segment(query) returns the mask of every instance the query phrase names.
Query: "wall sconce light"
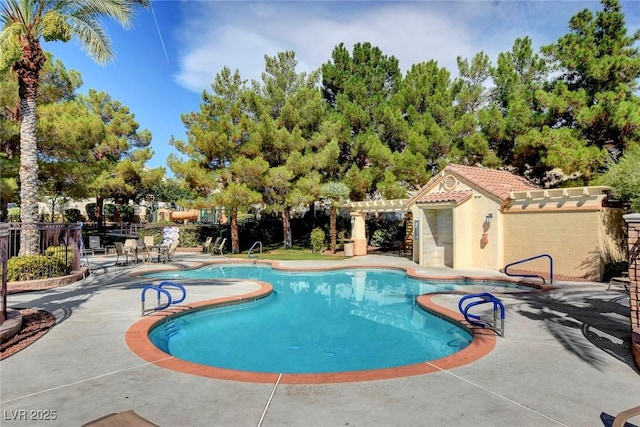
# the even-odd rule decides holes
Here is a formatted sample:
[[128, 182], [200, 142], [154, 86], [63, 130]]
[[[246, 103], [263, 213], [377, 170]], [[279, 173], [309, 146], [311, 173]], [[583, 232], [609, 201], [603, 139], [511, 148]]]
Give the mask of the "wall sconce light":
[[485, 221], [485, 223], [490, 224], [492, 221], [493, 216], [492, 213], [490, 213], [486, 216]]

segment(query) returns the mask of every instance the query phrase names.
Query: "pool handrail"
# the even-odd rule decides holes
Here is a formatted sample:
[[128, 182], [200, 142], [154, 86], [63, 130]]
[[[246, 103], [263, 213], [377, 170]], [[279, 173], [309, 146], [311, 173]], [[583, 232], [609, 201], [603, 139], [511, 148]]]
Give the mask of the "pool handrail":
[[[172, 301], [172, 296], [168, 291], [157, 286], [151, 285], [146, 285], [142, 290], [141, 296], [142, 316], [143, 316], [148, 312], [156, 311], [166, 309], [171, 305]], [[157, 306], [152, 309], [145, 309], [145, 295], [147, 290], [155, 290], [157, 293]], [[161, 299], [161, 294], [164, 294], [169, 299], [165, 305], [160, 305]]]
[[182, 285], [175, 282], [169, 281], [162, 281], [158, 286], [158, 288], [162, 289], [166, 286], [174, 287], [180, 289], [182, 292], [182, 297], [179, 299], [176, 300], [174, 298], [171, 303], [176, 304], [180, 303], [184, 301], [186, 297], [186, 289]]
[[[472, 325], [491, 329], [499, 335], [504, 337], [504, 327], [505, 311], [504, 304], [496, 297], [490, 293], [478, 293], [463, 296], [458, 303], [458, 307], [468, 323]], [[478, 305], [485, 304], [487, 303], [492, 303], [494, 315], [493, 322], [482, 318], [481, 316], [469, 313], [469, 309]], [[475, 298], [480, 300], [472, 301], [463, 307], [463, 302], [471, 298]], [[497, 326], [497, 310], [500, 309], [500, 327]]]
[[[262, 254], [262, 243], [259, 241], [255, 241], [248, 251], [248, 258], [255, 258], [260, 257], [258, 256]], [[259, 245], [259, 255], [257, 256], [252, 256], [253, 249], [257, 246], [255, 245]]]
[[464, 309], [461, 304], [468, 299], [475, 298], [482, 298], [488, 300], [490, 300], [494, 302], [494, 308], [498, 302], [500, 304], [500, 300], [492, 294], [487, 292], [484, 292], [480, 293], [475, 293], [466, 295], [459, 299], [458, 306], [460, 312], [463, 313]]
[[527, 258], [521, 260], [515, 261], [506, 265], [503, 270], [505, 275], [512, 277], [534, 277], [542, 279], [544, 285], [546, 284], [545, 277], [535, 274], [519, 274], [509, 273], [508, 270], [509, 267], [536, 259], [544, 257], [548, 258], [550, 263], [549, 276], [550, 284], [553, 284], [553, 259], [551, 255], [546, 253]]

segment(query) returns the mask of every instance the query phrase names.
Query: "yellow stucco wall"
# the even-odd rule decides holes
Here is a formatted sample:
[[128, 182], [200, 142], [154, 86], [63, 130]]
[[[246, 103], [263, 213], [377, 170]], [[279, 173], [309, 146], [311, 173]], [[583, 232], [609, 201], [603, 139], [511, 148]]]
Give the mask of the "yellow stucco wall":
[[[478, 192], [468, 201], [458, 207], [461, 217], [467, 216], [462, 222], [461, 237], [465, 237], [464, 241], [458, 240], [461, 249], [459, 258], [455, 264], [460, 268], [469, 268], [474, 267], [496, 269], [500, 267], [502, 248], [502, 223], [498, 203], [492, 199]], [[486, 223], [486, 218], [488, 214], [492, 215], [491, 223]], [[486, 232], [487, 242], [483, 243], [483, 236]]]
[[[496, 201], [479, 192], [475, 191], [471, 198], [458, 205], [444, 203], [440, 205], [412, 206], [413, 218], [420, 219], [419, 244], [414, 243], [414, 261], [424, 265], [444, 265], [456, 268], [481, 268], [498, 269], [502, 260], [502, 232], [499, 205]], [[488, 214], [492, 214], [492, 224], [486, 224], [486, 218]], [[488, 241], [485, 245], [482, 241], [483, 233], [487, 233]], [[461, 185], [462, 189], [470, 189]]]
[[[535, 211], [531, 213], [503, 214], [504, 240], [504, 260], [505, 264], [548, 252], [553, 258], [555, 274], [583, 278], [591, 280], [600, 280], [604, 267], [601, 250], [603, 235], [603, 225], [601, 211], [562, 211], [548, 212]], [[549, 263], [547, 259], [543, 258], [511, 268], [533, 271], [548, 271]]]

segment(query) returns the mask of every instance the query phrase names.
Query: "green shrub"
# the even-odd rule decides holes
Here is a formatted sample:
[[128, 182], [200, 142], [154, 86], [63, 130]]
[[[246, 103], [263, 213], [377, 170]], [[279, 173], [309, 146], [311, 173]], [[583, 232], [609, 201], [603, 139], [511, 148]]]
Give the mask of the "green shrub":
[[9, 281], [19, 281], [43, 279], [62, 276], [66, 274], [66, 268], [63, 257], [56, 256], [36, 255], [29, 255], [25, 256], [20, 256], [9, 258], [7, 265], [7, 276]]
[[201, 236], [202, 232], [201, 227], [197, 226], [191, 227], [180, 227], [179, 238], [180, 246], [184, 248], [189, 248], [198, 247], [202, 246], [203, 240]]
[[20, 208], [18, 207], [11, 207], [13, 208], [8, 208], [8, 216], [12, 216], [19, 217], [20, 215]]
[[370, 239], [369, 244], [378, 247], [386, 247], [391, 246], [394, 241], [400, 240], [404, 240], [404, 228], [396, 221], [380, 220], [382, 221], [372, 221], [368, 223]]
[[316, 228], [312, 230], [310, 237], [312, 248], [313, 253], [321, 252], [324, 245], [325, 239], [325, 233], [321, 228]]
[[95, 203], [88, 203], [85, 208], [87, 213], [88, 220], [93, 222], [97, 222], [98, 219], [97, 214], [97, 204]]
[[64, 218], [67, 222], [74, 223], [78, 222], [79, 221], [81, 217], [81, 213], [79, 209], [72, 208], [70, 209], [66, 209], [64, 212]]
[[120, 212], [121, 220], [125, 222], [132, 222], [134, 214], [134, 207], [130, 205], [122, 205], [120, 208]]
[[70, 263], [73, 256], [73, 250], [71, 246], [67, 247], [63, 246], [49, 246], [45, 251], [44, 256], [55, 257], [61, 259], [63, 263], [65, 259]]
[[108, 221], [115, 221], [115, 217], [116, 207], [114, 204], [104, 204], [103, 208], [104, 216]]

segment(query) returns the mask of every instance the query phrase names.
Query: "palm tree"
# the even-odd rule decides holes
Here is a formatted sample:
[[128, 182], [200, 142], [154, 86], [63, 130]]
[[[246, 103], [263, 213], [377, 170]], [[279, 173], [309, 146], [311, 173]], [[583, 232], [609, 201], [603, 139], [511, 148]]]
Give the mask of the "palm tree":
[[323, 184], [320, 190], [321, 197], [329, 201], [330, 205], [330, 237], [332, 254], [336, 254], [336, 237], [337, 233], [336, 226], [336, 222], [337, 212], [340, 206], [347, 201], [350, 191], [347, 185], [341, 182], [329, 182], [324, 184]]
[[0, 71], [12, 68], [17, 76], [20, 102], [20, 168], [19, 173], [20, 183], [21, 221], [23, 225], [21, 236], [21, 254], [37, 253], [39, 245], [38, 233], [35, 227], [38, 214], [38, 174], [36, 128], [36, 97], [40, 79], [40, 74], [46, 59], [40, 44], [41, 38], [47, 41], [69, 41], [72, 37], [78, 40], [93, 59], [99, 63], [106, 63], [114, 57], [107, 34], [101, 21], [102, 17], [113, 18], [125, 28], [130, 28], [135, 8], [139, 5], [145, 7], [149, 5], [149, 0], [2, 0], [0, 7], [0, 21], [2, 25], [0, 33]]

